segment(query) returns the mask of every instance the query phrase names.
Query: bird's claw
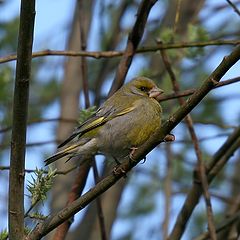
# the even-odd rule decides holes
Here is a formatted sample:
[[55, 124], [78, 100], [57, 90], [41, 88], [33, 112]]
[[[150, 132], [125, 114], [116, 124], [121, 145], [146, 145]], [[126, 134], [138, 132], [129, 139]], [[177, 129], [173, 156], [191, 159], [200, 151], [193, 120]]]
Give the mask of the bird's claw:
[[121, 166], [118, 165], [114, 167], [113, 170], [114, 171], [112, 171], [115, 176], [122, 175], [123, 175], [124, 179], [125, 178], [127, 177], [126, 172]]

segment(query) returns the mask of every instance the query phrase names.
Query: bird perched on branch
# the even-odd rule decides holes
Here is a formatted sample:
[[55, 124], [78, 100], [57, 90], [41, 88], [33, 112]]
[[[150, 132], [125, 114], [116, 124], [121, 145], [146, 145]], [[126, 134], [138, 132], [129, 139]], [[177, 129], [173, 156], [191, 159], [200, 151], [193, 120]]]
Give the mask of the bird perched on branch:
[[118, 91], [105, 101], [101, 107], [88, 119], [84, 122], [74, 131], [72, 135], [59, 145], [60, 150], [54, 155], [45, 160], [46, 165], [64, 157], [68, 160], [76, 156], [89, 156], [97, 154], [104, 154], [113, 157], [118, 164], [120, 160], [132, 153], [146, 141], [147, 141], [150, 136], [161, 127], [161, 116], [162, 110], [160, 105], [156, 98], [163, 93], [163, 90], [159, 89], [153, 81], [145, 77], [137, 77], [121, 87]]

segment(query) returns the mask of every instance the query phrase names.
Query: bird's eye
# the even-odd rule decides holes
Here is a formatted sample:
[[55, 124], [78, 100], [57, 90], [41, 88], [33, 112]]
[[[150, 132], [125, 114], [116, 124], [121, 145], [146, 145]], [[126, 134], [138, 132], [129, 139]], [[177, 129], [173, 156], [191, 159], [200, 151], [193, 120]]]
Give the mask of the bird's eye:
[[147, 92], [147, 88], [145, 87], [140, 87], [140, 90], [144, 92]]

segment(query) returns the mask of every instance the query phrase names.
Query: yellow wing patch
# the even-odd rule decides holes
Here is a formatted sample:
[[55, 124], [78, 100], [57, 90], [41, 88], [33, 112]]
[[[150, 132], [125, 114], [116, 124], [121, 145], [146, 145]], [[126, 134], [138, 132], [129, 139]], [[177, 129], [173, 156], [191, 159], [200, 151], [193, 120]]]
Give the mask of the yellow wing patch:
[[74, 144], [66, 148], [61, 151], [61, 152], [65, 153], [63, 152], [69, 152], [79, 146], [79, 144]]
[[134, 110], [135, 107], [133, 106], [128, 108], [127, 108], [117, 114], [116, 116], [120, 116], [130, 112], [133, 110]]
[[116, 117], [121, 116], [132, 111], [135, 108], [133, 107], [129, 107], [118, 113], [113, 114], [105, 117], [103, 117], [105, 116], [99, 117], [91, 122], [90, 122], [84, 126], [80, 129], [82, 131], [80, 132], [85, 132], [95, 128], [105, 123], [110, 120], [115, 118]]
[[96, 126], [97, 126], [102, 123], [105, 118], [104, 117], [100, 117], [98, 118], [92, 122], [88, 124], [87, 123], [87, 128], [92, 128]]

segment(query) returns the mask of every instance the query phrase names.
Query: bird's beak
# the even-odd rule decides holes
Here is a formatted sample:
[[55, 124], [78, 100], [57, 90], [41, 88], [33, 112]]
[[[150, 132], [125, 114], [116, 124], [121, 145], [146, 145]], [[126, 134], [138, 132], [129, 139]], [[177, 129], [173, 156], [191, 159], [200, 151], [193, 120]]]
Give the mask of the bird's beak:
[[149, 92], [149, 97], [152, 98], [156, 98], [164, 92], [163, 90], [156, 87], [153, 87]]

